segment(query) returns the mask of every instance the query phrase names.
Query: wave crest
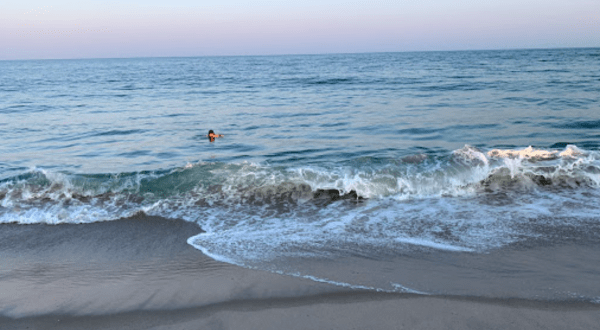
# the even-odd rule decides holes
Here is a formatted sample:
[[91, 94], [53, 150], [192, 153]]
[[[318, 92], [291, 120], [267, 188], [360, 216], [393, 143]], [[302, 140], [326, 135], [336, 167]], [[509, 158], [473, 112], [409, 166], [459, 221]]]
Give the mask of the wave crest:
[[199, 217], [193, 215], [199, 208], [251, 206], [260, 207], [281, 213], [308, 206], [322, 207], [339, 202], [389, 199], [399, 201], [446, 197], [471, 197], [489, 193], [518, 194], [534, 191], [558, 191], [568, 189], [596, 189], [600, 184], [600, 164], [597, 152], [583, 150], [569, 144], [564, 150], [524, 149], [495, 149], [486, 152], [468, 145], [447, 155], [418, 155], [395, 159], [364, 158], [341, 164], [322, 164], [318, 166], [280, 167], [248, 163], [233, 164], [215, 163], [199, 163], [169, 170], [108, 174], [76, 174], [33, 169], [16, 176], [0, 181], [0, 222], [46, 223], [106, 221], [129, 216], [141, 210], [163, 216], [180, 216], [195, 221]]

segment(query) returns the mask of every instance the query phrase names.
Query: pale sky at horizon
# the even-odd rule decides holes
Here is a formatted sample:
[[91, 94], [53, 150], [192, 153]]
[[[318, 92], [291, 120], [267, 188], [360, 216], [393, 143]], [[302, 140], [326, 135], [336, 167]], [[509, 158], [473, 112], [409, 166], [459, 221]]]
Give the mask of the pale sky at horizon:
[[241, 0], [200, 1], [180, 0], [163, 1], [153, 0], [100, 1], [96, 0], [67, 0], [47, 1], [26, 0], [0, 5], [0, 60], [13, 59], [136, 57], [227, 55], [309, 54], [449, 50], [534, 48], [600, 47], [600, 0], [508, 0], [500, 1], [448, 0], [364, 1], [319, 0], [289, 1], [266, 0], [249, 3]]

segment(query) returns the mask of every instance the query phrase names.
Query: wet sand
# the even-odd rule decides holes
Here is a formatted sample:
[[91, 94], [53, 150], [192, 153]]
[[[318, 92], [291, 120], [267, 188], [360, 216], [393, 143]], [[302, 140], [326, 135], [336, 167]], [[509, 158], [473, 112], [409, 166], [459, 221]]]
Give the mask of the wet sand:
[[211, 329], [518, 329], [597, 329], [600, 319], [600, 309], [594, 306], [577, 304], [534, 303], [525, 301], [482, 301], [475, 299], [456, 299], [440, 297], [421, 297], [359, 292], [347, 292], [335, 294], [286, 298], [235, 300], [197, 307], [173, 310], [136, 311], [96, 316], [78, 316], [54, 314], [16, 319], [0, 318], [3, 329]]
[[214, 261], [188, 245], [185, 239], [202, 231], [194, 223], [141, 216], [110, 222], [81, 225], [0, 225], [0, 329], [404, 329], [594, 329], [600, 324], [600, 305], [588, 303], [542, 302], [527, 300], [432, 296], [381, 293], [362, 290], [351, 290], [313, 281], [246, 269]]

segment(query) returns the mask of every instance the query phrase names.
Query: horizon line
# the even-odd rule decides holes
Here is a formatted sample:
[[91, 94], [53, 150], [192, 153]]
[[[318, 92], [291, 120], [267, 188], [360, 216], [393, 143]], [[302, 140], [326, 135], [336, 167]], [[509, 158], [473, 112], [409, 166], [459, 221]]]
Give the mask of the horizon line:
[[336, 55], [349, 55], [372, 54], [408, 53], [462, 52], [506, 51], [516, 51], [539, 50], [563, 50], [586, 49], [600, 49], [600, 46], [593, 46], [587, 47], [549, 47], [515, 48], [501, 48], [479, 49], [466, 49], [444, 50], [418, 50], [396, 51], [374, 51], [358, 52], [304, 53], [274, 54], [259, 54], [229, 55], [225, 54], [219, 55], [203, 55], [181, 56], [142, 56], [120, 57], [84, 57], [62, 58], [37, 58], [15, 59], [0, 59], [0, 61], [41, 61], [64, 60], [99, 60], [122, 59], [159, 59], [176, 58], [231, 57], [261, 57], [294, 56], [313, 56]]

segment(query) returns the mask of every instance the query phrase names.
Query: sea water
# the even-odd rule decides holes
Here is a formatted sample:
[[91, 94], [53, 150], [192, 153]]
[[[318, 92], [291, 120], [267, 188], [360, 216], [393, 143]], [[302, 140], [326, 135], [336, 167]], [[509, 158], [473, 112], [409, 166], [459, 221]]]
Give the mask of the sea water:
[[[5, 224], [87, 224], [145, 215], [196, 222], [200, 233], [186, 242], [217, 261], [346, 287], [391, 292], [548, 300], [600, 301], [600, 49], [526, 50], [222, 57], [1, 61], [0, 69], [0, 231]], [[225, 136], [210, 143], [206, 135], [210, 129]]]

